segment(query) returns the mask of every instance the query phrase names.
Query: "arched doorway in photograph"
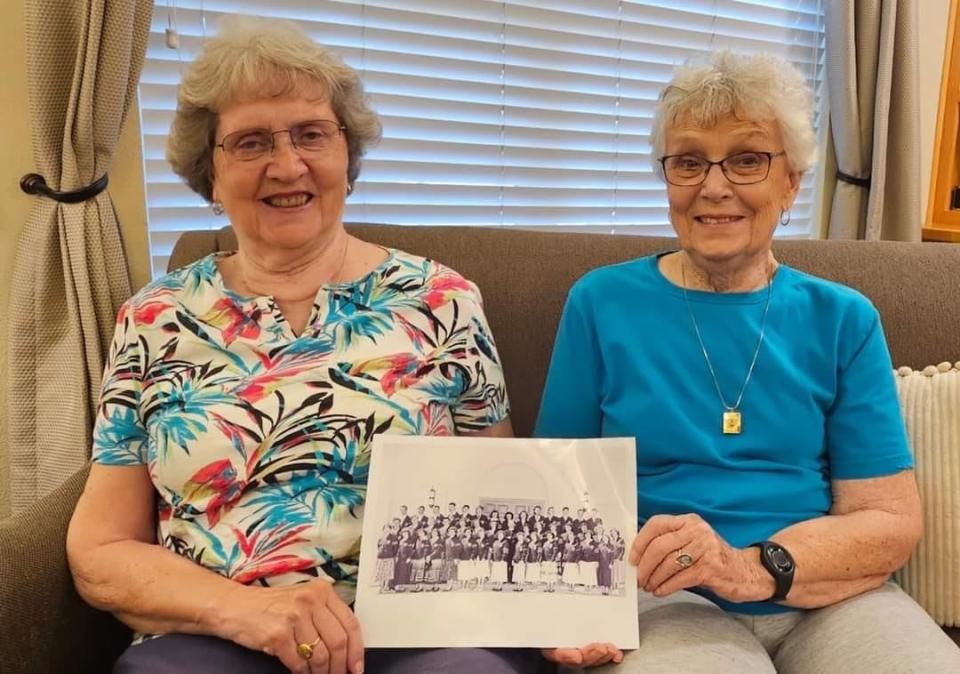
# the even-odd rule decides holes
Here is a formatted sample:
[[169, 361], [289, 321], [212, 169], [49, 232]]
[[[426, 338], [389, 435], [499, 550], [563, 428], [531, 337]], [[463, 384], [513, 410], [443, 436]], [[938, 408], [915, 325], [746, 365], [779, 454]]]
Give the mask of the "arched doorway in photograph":
[[480, 504], [486, 513], [489, 513], [496, 509], [502, 514], [508, 511], [517, 514], [522, 511], [526, 511], [532, 515], [534, 506], [540, 506], [542, 511], [546, 506], [545, 499], [522, 499], [518, 498], [512, 499], [492, 499], [481, 497]]
[[509, 510], [516, 514], [522, 511], [532, 512], [535, 506], [544, 507], [549, 498], [549, 492], [545, 481], [532, 466], [519, 462], [508, 462], [497, 465], [478, 478], [478, 503], [489, 513], [495, 508], [503, 513]]

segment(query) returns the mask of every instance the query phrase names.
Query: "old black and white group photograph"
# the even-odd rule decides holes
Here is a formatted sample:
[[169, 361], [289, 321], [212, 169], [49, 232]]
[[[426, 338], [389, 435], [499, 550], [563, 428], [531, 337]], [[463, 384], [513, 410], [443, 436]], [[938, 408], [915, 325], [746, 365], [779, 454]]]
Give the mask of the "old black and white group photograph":
[[405, 503], [381, 528], [377, 544], [377, 571], [375, 581], [381, 592], [480, 591], [503, 592], [561, 592], [606, 595], [621, 595], [624, 587], [624, 559], [626, 544], [618, 528], [605, 528], [604, 520], [597, 508], [530, 504], [519, 498], [512, 504], [460, 504], [450, 500], [445, 510], [435, 503], [437, 490], [431, 488], [415, 511]]
[[[611, 641], [619, 629], [624, 648], [635, 638], [636, 590], [626, 558], [637, 522], [633, 439], [545, 440], [379, 436], [374, 443], [364, 522], [356, 607], [369, 647], [465, 646], [542, 646], [583, 641], [585, 624], [591, 624], [599, 640]], [[452, 620], [461, 627], [449, 629]]]

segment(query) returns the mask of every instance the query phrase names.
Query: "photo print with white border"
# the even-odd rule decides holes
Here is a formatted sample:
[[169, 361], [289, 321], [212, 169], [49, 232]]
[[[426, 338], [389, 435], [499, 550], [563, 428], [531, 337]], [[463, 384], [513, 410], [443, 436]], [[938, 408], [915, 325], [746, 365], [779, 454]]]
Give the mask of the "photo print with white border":
[[355, 609], [368, 647], [543, 647], [578, 646], [594, 641], [615, 643], [620, 648], [637, 648], [636, 581], [625, 557], [636, 530], [635, 444], [632, 438], [577, 439], [573, 440], [378, 435], [373, 441]]

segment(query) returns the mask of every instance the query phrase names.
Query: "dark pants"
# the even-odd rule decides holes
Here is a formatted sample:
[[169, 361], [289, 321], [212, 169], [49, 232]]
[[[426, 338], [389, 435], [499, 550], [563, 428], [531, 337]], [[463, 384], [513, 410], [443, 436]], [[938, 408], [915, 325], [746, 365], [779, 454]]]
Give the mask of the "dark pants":
[[[168, 634], [128, 648], [114, 666], [114, 674], [219, 674], [289, 674], [277, 658], [214, 637], [182, 634]], [[372, 674], [533, 674], [539, 671], [540, 657], [535, 649], [484, 649], [458, 648], [454, 649], [367, 649], [365, 656], [365, 673]]]

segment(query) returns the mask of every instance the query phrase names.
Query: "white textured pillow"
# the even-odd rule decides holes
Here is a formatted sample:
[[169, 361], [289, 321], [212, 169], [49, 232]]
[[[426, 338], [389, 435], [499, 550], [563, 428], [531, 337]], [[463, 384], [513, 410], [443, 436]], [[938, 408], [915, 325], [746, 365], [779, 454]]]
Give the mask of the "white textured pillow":
[[954, 365], [946, 363], [916, 371], [903, 367], [896, 371], [896, 384], [916, 465], [916, 475], [923, 504], [924, 536], [908, 564], [896, 574], [896, 581], [942, 626], [960, 626], [960, 361]]

